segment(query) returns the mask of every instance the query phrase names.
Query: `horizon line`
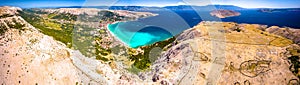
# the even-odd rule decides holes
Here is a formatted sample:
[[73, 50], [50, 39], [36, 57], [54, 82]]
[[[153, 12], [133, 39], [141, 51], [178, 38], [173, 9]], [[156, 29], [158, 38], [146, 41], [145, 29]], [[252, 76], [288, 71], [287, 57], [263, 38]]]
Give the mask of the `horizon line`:
[[[4, 5], [0, 6], [0, 7], [7, 6], [15, 7], [26, 8], [56, 8], [71, 7], [76, 7], [74, 6], [81, 7], [92, 7], [90, 8], [95, 7], [111, 7], [109, 6], [104, 6], [106, 5], [98, 6], [93, 5], [89, 6], [82, 6], [78, 5], [70, 6], [48, 6], [32, 7], [24, 7], [9, 5]], [[234, 5], [228, 5], [214, 4], [211, 4], [207, 5], [202, 5], [205, 6], [215, 5], [228, 6], [234, 6], [242, 8], [251, 9], [267, 8], [280, 8], [278, 9], [283, 8], [300, 8], [300, 7], [242, 7]], [[201, 5], [171, 5], [161, 6], [157, 6], [143, 5], [145, 6], [141, 5], [112, 5], [115, 6], [133, 6], [148, 7], [157, 7], [161, 8], [171, 6], [196, 6], [201, 7]]]

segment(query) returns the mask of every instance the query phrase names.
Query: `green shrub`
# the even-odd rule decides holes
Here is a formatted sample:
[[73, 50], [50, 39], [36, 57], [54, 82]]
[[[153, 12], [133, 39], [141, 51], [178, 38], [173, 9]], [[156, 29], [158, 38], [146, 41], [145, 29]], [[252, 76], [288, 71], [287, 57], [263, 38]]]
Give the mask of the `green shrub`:
[[5, 14], [3, 15], [1, 15], [0, 18], [4, 18], [11, 17], [14, 15]]
[[4, 26], [6, 25], [0, 24], [0, 35], [3, 35], [7, 30], [8, 29]]
[[177, 38], [173, 37], [169, 39], [164, 41], [157, 42], [151, 45], [147, 46], [140, 47], [143, 51], [144, 49], [144, 53], [140, 53], [137, 55], [129, 54], [130, 56], [128, 57], [132, 60], [130, 61], [135, 61], [134, 64], [135, 67], [142, 70], [146, 70], [151, 64], [150, 60], [149, 59], [150, 56], [149, 55], [151, 50], [156, 47], [163, 48], [164, 48], [171, 43], [175, 41], [175, 39]]

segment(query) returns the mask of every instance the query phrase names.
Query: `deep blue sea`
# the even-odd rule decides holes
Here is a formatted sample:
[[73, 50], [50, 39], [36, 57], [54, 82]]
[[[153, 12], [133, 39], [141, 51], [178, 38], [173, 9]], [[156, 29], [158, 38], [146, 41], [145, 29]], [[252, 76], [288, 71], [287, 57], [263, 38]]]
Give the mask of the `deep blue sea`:
[[180, 33], [185, 30], [190, 28], [196, 25], [202, 21], [212, 21], [235, 22], [239, 23], [258, 24], [262, 24], [270, 26], [274, 25], [283, 27], [285, 26], [295, 28], [300, 28], [300, 11], [287, 11], [267, 13], [265, 12], [260, 12], [254, 9], [250, 9], [246, 10], [235, 10], [241, 13], [241, 16], [231, 17], [220, 19], [209, 15], [209, 11], [194, 11], [190, 10], [182, 11], [173, 11], [169, 10], [159, 11], [148, 11], [150, 12], [159, 14], [158, 16], [143, 18], [136, 21], [120, 22], [108, 25], [109, 30], [117, 37], [126, 44], [131, 47], [134, 48], [141, 46], [152, 44], [159, 41], [165, 40]]

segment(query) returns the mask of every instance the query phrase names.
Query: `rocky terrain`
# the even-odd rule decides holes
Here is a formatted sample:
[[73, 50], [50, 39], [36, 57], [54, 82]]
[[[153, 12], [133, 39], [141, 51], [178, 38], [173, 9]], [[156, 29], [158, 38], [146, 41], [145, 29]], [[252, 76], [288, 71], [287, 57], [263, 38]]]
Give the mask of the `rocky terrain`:
[[[11, 84], [23, 84], [27, 85], [32, 84], [73, 84], [73, 85], [82, 81], [89, 81], [89, 78], [79, 71], [72, 63], [70, 58], [71, 54], [71, 50], [67, 49], [65, 45], [55, 40], [51, 37], [45, 35], [41, 33], [35, 28], [31, 25], [26, 22], [23, 18], [14, 14], [10, 14], [11, 17], [6, 17], [0, 19], [1, 30], [6, 29], [5, 32], [1, 35], [0, 44], [1, 42], [0, 50], [1, 48], [0, 55], [1, 53], [0, 60], [1, 68], [0, 73], [0, 77], [1, 81], [0, 82], [2, 85]], [[15, 12], [21, 9], [17, 9], [13, 10], [9, 10]], [[22, 27], [15, 26], [21, 23]]]
[[0, 16], [3, 16], [1, 18], [6, 16], [10, 16], [13, 15], [18, 14], [18, 12], [14, 10], [23, 10], [21, 8], [15, 7], [3, 6], [5, 7], [0, 7], [0, 14], [1, 12]]
[[[32, 22], [37, 18], [29, 17], [28, 10], [24, 10], [17, 8], [5, 7], [0, 10], [5, 10], [12, 9], [9, 11], [0, 11], [0, 14], [8, 14], [8, 16], [1, 16], [0, 21], [1, 32], [0, 45], [0, 84], [6, 85], [15, 84], [72, 84], [90, 84], [95, 85], [99, 84], [128, 85], [153, 84], [161, 84], [165, 85], [172, 84], [176, 84], [187, 85], [191, 84], [200, 85], [205, 84], [232, 85], [250, 85], [265, 84], [284, 85], [288, 84], [293, 85], [299, 84], [299, 79], [300, 75], [299, 68], [299, 56], [300, 52], [299, 41], [299, 29], [285, 28], [274, 26], [269, 27], [264, 25], [254, 24], [239, 24], [232, 22], [211, 22], [203, 21], [196, 26], [183, 32], [177, 36], [168, 40], [156, 43], [152, 45], [133, 49], [124, 46], [119, 42], [114, 40], [107, 30], [98, 24], [99, 28], [95, 28], [100, 34], [96, 36], [88, 43], [96, 43], [92, 49], [79, 49], [72, 45], [84, 44], [86, 43], [74, 43], [68, 44], [69, 41], [59, 40], [65, 38], [67, 40], [68, 36], [61, 37], [59, 34], [69, 33], [68, 28], [58, 27], [55, 29], [58, 20], [65, 24], [67, 23], [76, 24], [85, 23], [80, 20], [72, 21], [72, 15], [65, 15], [69, 17], [63, 19], [54, 17], [62, 17], [58, 15], [47, 16], [43, 13], [33, 14], [38, 16], [46, 27], [42, 27], [36, 22]], [[114, 15], [121, 12], [111, 12], [104, 12], [104, 14], [112, 15], [123, 20], [121, 15]], [[83, 28], [73, 28], [81, 33], [92, 33], [95, 31], [84, 31]], [[108, 16], [101, 19], [100, 23], [107, 23], [111, 22]], [[84, 41], [89, 37], [83, 36], [73, 36], [80, 41]], [[143, 67], [148, 66], [148, 69], [140, 69], [139, 66]], [[96, 51], [95, 55], [89, 52], [94, 52], [93, 49]], [[48, 32], [52, 32], [58, 35], [54, 35]], [[146, 61], [151, 63], [142, 63]], [[140, 13], [141, 16], [147, 17]], [[159, 53], [154, 54], [157, 50]], [[146, 55], [148, 58], [142, 57]], [[106, 39], [107, 37], [112, 39]]]
[[[154, 75], [151, 77], [154, 82], [159, 82], [162, 84], [180, 84], [184, 85], [194, 84], [199, 85], [208, 84], [229, 85], [234, 84], [255, 85], [260, 84], [291, 85], [295, 85], [299, 84], [299, 62], [299, 46], [295, 43], [297, 39], [290, 40], [276, 34], [283, 34], [286, 32], [273, 32], [269, 33], [269, 30], [274, 29], [274, 26], [269, 28], [263, 25], [253, 24], [238, 24], [231, 22], [203, 22], [191, 29], [185, 31], [177, 37], [177, 44], [164, 53], [154, 64], [150, 73], [144, 75]], [[295, 37], [299, 36], [297, 33], [285, 34]], [[286, 28], [277, 28], [281, 30]], [[291, 30], [299, 31], [300, 30], [292, 29]], [[262, 30], [260, 29], [268, 29], [266, 30]]]
[[239, 16], [240, 14], [241, 13], [231, 10], [224, 10], [220, 9], [218, 10], [214, 10], [210, 12], [210, 15], [213, 16], [220, 18], [224, 18], [228, 17]]

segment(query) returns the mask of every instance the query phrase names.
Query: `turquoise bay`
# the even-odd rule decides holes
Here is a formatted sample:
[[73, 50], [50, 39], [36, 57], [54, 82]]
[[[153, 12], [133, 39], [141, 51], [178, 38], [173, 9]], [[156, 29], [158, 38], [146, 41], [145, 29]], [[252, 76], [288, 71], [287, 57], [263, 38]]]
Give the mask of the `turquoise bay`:
[[144, 24], [136, 22], [115, 22], [117, 23], [109, 24], [107, 26], [110, 32], [116, 37], [120, 40], [127, 45], [132, 48], [137, 48], [141, 46], [152, 44], [156, 42], [164, 40], [173, 36], [171, 33], [159, 27], [153, 26], [144, 25]]
[[156, 42], [165, 40], [174, 36], [191, 27], [181, 16], [174, 12], [169, 10], [165, 10], [163, 11], [156, 11], [152, 12], [160, 15], [156, 16], [155, 16], [144, 18], [139, 19], [135, 21], [117, 22], [112, 24], [108, 24], [108, 28], [111, 33], [120, 40], [127, 45], [132, 48], [138, 48], [138, 47], [152, 44]]
[[235, 22], [239, 23], [260, 24], [264, 24], [270, 26], [276, 25], [277, 26], [286, 26], [290, 27], [299, 28], [300, 26], [299, 19], [300, 11], [286, 11], [282, 12], [266, 13], [260, 12], [255, 9], [246, 9], [244, 10], [235, 10], [241, 13], [240, 16], [224, 18], [222, 19], [217, 18], [210, 15], [210, 11], [204, 11], [206, 10], [196, 12], [195, 10], [187, 11], [172, 11], [168, 10], [158, 11], [149, 11], [159, 15], [157, 16], [142, 18], [135, 21], [119, 22], [114, 23], [107, 26], [110, 31], [120, 40], [129, 46], [133, 48], [138, 48], [136, 47], [152, 44], [156, 42], [165, 40], [182, 32], [183, 31], [196, 25], [202, 21], [216, 21]]

